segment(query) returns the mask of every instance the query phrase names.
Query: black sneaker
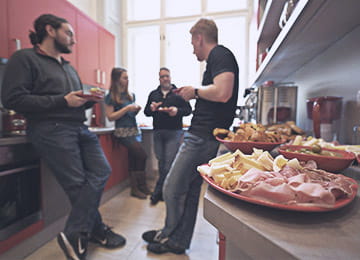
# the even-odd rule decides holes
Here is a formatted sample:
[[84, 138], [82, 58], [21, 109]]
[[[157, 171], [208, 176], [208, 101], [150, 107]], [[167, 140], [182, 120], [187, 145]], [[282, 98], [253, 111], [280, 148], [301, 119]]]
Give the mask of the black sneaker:
[[183, 248], [171, 246], [169, 243], [169, 240], [166, 241], [162, 243], [152, 243], [148, 244], [147, 249], [149, 251], [156, 254], [172, 253], [177, 254], [183, 254], [185, 253], [185, 249]]
[[126, 241], [126, 239], [122, 236], [112, 231], [110, 227], [104, 224], [99, 228], [95, 228], [93, 232], [90, 237], [90, 242], [93, 242], [110, 249], [119, 247], [125, 245]]
[[86, 256], [87, 250], [87, 236], [80, 233], [74, 233], [69, 235], [65, 235], [62, 231], [57, 237], [57, 239], [58, 243], [68, 259], [75, 260], [84, 260]]
[[144, 232], [142, 235], [143, 240], [144, 240], [149, 243], [153, 243], [163, 241], [163, 242], [167, 240], [167, 238], [162, 237], [161, 234], [161, 230], [149, 230], [151, 231]]

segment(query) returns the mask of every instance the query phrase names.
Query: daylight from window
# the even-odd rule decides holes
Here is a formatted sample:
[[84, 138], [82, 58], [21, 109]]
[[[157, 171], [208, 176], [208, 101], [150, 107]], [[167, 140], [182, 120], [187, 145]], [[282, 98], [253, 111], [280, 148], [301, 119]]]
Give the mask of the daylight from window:
[[[189, 31], [193, 24], [201, 17], [213, 18], [217, 24], [219, 32], [219, 43], [231, 49], [237, 59], [240, 68], [239, 81], [239, 104], [241, 104], [243, 91], [248, 87], [248, 66], [249, 62], [248, 51], [249, 28], [251, 9], [250, 1], [246, 0], [162, 0], [132, 0], [126, 2], [126, 13], [123, 19], [125, 36], [123, 40], [124, 50], [124, 66], [128, 68], [129, 80], [129, 90], [135, 93], [137, 103], [144, 108], [147, 100], [148, 94], [159, 85], [158, 73], [160, 67], [168, 67], [171, 72], [172, 83], [179, 87], [187, 85], [200, 86], [203, 72], [205, 68], [205, 62], [199, 63], [194, 55]], [[136, 120], [143, 125], [152, 125], [152, 118], [145, 117], [141, 110]], [[191, 116], [184, 118], [185, 124], [190, 124]]]

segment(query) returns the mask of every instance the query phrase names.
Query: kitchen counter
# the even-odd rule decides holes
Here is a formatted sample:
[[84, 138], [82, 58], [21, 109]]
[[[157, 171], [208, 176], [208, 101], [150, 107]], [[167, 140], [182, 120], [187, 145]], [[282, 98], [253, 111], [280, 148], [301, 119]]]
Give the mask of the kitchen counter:
[[[354, 201], [345, 207], [335, 211], [318, 213], [285, 211], [252, 204], [230, 197], [214, 189], [209, 186], [204, 198], [204, 217], [226, 237], [225, 248], [225, 259], [349, 259], [358, 259], [360, 254], [360, 202], [359, 198], [360, 190]], [[348, 175], [360, 173], [359, 167], [352, 167], [347, 170]]]
[[4, 137], [0, 138], [0, 146], [11, 145], [27, 143], [28, 141], [26, 136], [15, 136], [11, 137]]
[[[11, 145], [20, 144], [29, 142], [27, 139], [26, 135], [17, 135], [19, 136], [14, 135], [14, 136], [5, 137], [1, 137], [0, 140], [0, 146]], [[111, 133], [114, 131], [114, 127], [89, 127], [89, 130], [94, 133], [98, 135], [102, 134], [106, 134]]]
[[106, 134], [114, 132], [114, 127], [89, 127], [89, 130], [94, 133], [99, 135], [100, 134]]

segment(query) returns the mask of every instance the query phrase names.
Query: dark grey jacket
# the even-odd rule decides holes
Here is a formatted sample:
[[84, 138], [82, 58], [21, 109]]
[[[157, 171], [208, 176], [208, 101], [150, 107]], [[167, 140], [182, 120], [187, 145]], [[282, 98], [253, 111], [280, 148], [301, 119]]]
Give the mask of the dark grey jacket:
[[5, 69], [1, 97], [4, 107], [14, 110], [22, 114], [29, 120], [37, 121], [40, 120], [53, 120], [82, 122], [86, 119], [84, 110], [94, 104], [90, 101], [83, 106], [75, 108], [68, 106], [64, 96], [70, 92], [82, 89], [82, 84], [76, 71], [67, 61], [63, 60], [61, 64], [54, 58], [42, 54], [33, 49], [24, 49], [16, 52], [10, 59]]

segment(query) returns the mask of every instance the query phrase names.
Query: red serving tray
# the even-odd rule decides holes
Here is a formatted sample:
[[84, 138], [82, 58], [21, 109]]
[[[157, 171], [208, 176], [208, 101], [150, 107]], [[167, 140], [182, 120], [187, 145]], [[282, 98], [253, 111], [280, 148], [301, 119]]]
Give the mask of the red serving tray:
[[219, 186], [214, 182], [212, 178], [205, 175], [200, 174], [205, 181], [212, 187], [221, 192], [227, 195], [240, 200], [255, 204], [283, 210], [295, 211], [310, 212], [324, 212], [336, 210], [341, 208], [347, 205], [354, 200], [357, 194], [358, 186], [357, 182], [353, 179], [348, 177], [344, 177], [353, 183], [352, 187], [353, 191], [351, 197], [338, 199], [333, 207], [326, 207], [302, 205], [289, 205], [271, 202], [259, 199], [249, 197], [229, 191]]

